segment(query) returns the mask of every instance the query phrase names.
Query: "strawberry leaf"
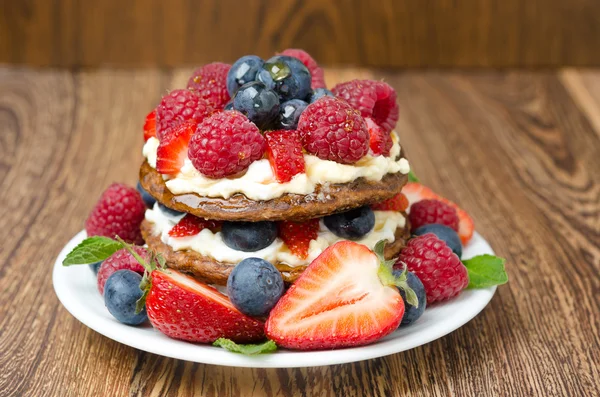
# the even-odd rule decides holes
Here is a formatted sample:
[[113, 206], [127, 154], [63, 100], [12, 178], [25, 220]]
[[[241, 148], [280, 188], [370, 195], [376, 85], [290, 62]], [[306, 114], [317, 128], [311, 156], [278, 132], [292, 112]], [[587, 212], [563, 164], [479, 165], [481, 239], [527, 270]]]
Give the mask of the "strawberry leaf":
[[408, 181], [411, 182], [420, 182], [419, 178], [416, 176], [412, 169], [411, 168], [408, 174]]
[[218, 338], [213, 344], [212, 346], [221, 347], [231, 352], [244, 354], [245, 355], [255, 355], [260, 354], [271, 353], [277, 350], [277, 346], [275, 342], [271, 340], [269, 340], [261, 344], [238, 344], [229, 339], [223, 338]]
[[464, 261], [463, 262], [468, 271], [469, 283], [467, 288], [471, 289], [484, 288], [504, 284], [508, 281], [508, 276], [505, 269], [505, 259], [491, 255], [486, 254], [484, 255], [480, 255]]
[[406, 265], [400, 274], [394, 274], [394, 268], [395, 260], [386, 260], [384, 256], [384, 250], [386, 242], [385, 240], [379, 240], [374, 247], [374, 252], [378, 257], [380, 264], [378, 271], [378, 276], [383, 285], [394, 286], [404, 291], [406, 297], [406, 301], [411, 305], [415, 307], [419, 306], [417, 294], [410, 288], [407, 282], [407, 272]]
[[63, 266], [67, 266], [93, 263], [105, 260], [114, 253], [123, 247], [122, 243], [106, 237], [98, 236], [94, 236], [84, 240], [78, 245], [67, 255], [63, 261]]

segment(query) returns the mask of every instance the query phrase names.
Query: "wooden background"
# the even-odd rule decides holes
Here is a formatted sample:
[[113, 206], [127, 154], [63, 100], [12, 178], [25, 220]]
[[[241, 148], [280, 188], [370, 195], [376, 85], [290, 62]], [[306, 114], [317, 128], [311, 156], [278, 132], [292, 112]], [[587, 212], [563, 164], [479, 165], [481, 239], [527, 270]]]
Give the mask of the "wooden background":
[[325, 65], [348, 64], [375, 67], [519, 67], [600, 66], [600, 0], [256, 0], [146, 0], [102, 0], [98, 1], [70, 0], [0, 0], [0, 63], [21, 64], [40, 66], [156, 66], [163, 67], [200, 64], [217, 60], [232, 62], [243, 54], [252, 53], [267, 57], [288, 47], [305, 48]]

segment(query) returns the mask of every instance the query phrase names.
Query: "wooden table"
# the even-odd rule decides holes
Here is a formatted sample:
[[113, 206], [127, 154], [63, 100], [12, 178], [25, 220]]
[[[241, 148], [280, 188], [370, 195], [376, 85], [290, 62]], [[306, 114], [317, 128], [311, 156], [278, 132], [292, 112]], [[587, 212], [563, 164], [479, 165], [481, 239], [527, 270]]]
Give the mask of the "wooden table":
[[103, 189], [114, 180], [135, 184], [141, 156], [143, 118], [167, 89], [182, 86], [191, 70], [98, 70], [78, 72], [0, 68], [0, 271], [0, 396], [55, 396], [190, 395], [223, 396], [252, 395], [387, 396], [394, 395], [445, 396], [449, 395], [598, 396], [600, 370], [600, 71], [490, 72], [419, 72], [377, 73], [364, 70], [328, 70], [327, 77], [330, 84], [356, 77], [385, 79], [397, 89], [402, 110], [398, 130], [418, 176], [435, 190], [459, 203], [475, 217], [477, 230], [487, 238], [498, 254], [506, 257], [511, 282], [500, 288], [489, 306], [471, 322], [444, 338], [404, 353], [352, 364], [302, 369], [244, 369], [195, 364], [153, 355], [114, 342], [80, 324], [60, 305], [52, 289], [51, 268], [60, 248], [82, 227], [85, 218]]

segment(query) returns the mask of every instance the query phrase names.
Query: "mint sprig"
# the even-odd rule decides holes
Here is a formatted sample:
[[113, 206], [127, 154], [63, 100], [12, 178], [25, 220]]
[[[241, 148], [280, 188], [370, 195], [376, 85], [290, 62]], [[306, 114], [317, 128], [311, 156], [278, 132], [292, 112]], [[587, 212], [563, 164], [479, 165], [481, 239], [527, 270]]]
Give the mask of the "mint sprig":
[[378, 257], [380, 263], [378, 275], [383, 285], [395, 286], [403, 290], [405, 294], [407, 303], [415, 307], [415, 308], [419, 306], [418, 297], [412, 288], [408, 285], [407, 278], [407, 272], [406, 265], [399, 276], [394, 275], [393, 271], [393, 267], [395, 263], [395, 260], [386, 260], [384, 256], [384, 250], [386, 242], [385, 240], [380, 240], [375, 246], [373, 251]]
[[505, 269], [505, 259], [491, 255], [485, 254], [486, 255], [481, 255], [462, 261], [468, 272], [469, 282], [467, 288], [470, 289], [486, 288], [497, 285], [505, 284], [508, 280], [508, 276]]
[[105, 260], [114, 253], [124, 247], [121, 243], [107, 237], [95, 236], [84, 240], [78, 245], [67, 255], [63, 261], [63, 266], [67, 266], [93, 263]]
[[412, 169], [411, 168], [408, 174], [408, 181], [411, 182], [420, 182], [419, 178], [416, 176]]
[[213, 346], [220, 347], [225, 349], [231, 352], [238, 353], [246, 355], [255, 355], [260, 354], [271, 353], [277, 350], [277, 346], [275, 342], [271, 340], [269, 340], [261, 344], [238, 344], [229, 339], [223, 338], [218, 338], [213, 344]]

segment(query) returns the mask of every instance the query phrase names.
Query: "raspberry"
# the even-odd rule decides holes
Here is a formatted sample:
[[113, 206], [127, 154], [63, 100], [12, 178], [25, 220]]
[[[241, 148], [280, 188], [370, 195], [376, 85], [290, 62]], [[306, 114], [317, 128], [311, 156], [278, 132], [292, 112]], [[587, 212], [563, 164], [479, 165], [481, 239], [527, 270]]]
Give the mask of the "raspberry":
[[85, 228], [88, 236], [103, 236], [113, 238], [117, 235], [127, 242], [135, 244], [143, 244], [143, 239], [140, 230], [140, 225], [144, 217], [146, 208], [140, 195], [135, 188], [122, 184], [115, 183], [109, 186], [103, 193], [85, 222]]
[[211, 178], [221, 178], [235, 174], [245, 170], [254, 161], [262, 158], [266, 148], [266, 143], [257, 126], [241, 113], [236, 111], [223, 111], [209, 117], [199, 124], [189, 143], [188, 156], [195, 168], [203, 174]]
[[277, 180], [281, 183], [289, 182], [295, 174], [305, 173], [305, 164], [302, 149], [302, 145], [297, 131], [293, 130], [279, 130], [266, 133], [265, 137], [267, 144], [267, 152], [269, 161]]
[[308, 106], [299, 118], [298, 128], [304, 148], [310, 153], [322, 159], [335, 161], [339, 163], [348, 164], [355, 163], [367, 153], [369, 148], [369, 137], [367, 127], [359, 112], [355, 110], [345, 101], [335, 97], [325, 96]]
[[227, 90], [227, 75], [232, 65], [223, 63], [215, 62], [203, 66], [194, 71], [188, 81], [187, 88], [192, 91], [196, 92], [200, 97], [206, 101], [216, 109], [223, 109], [226, 104], [230, 100], [230, 96]]
[[371, 206], [372, 210], [385, 211], [393, 211], [400, 212], [404, 211], [408, 208], [409, 204], [407, 197], [403, 193], [398, 193], [398, 194], [389, 199]]
[[[142, 275], [144, 274], [144, 268], [133, 256], [127, 249], [122, 248], [103, 261], [98, 271], [97, 282], [98, 289], [101, 295], [103, 295], [105, 283], [110, 276], [116, 271], [125, 269], [133, 271]], [[133, 246], [132, 249], [143, 259], [147, 261], [149, 256], [147, 251], [143, 247], [137, 246]]]
[[280, 54], [294, 57], [300, 60], [307, 68], [311, 74], [311, 87], [313, 90], [317, 88], [326, 88], [324, 77], [324, 73], [323, 69], [319, 67], [317, 63], [312, 57], [312, 56], [305, 51], [301, 49], [286, 49]]
[[381, 81], [365, 80], [353, 80], [347, 82], [341, 83], [332, 88], [332, 91], [337, 97], [345, 99], [354, 108], [360, 111], [363, 117], [372, 117], [377, 124], [383, 128], [386, 132], [390, 132], [394, 128], [399, 116], [399, 108], [396, 99], [396, 93], [394, 89], [386, 83]]
[[459, 220], [456, 209], [441, 201], [433, 199], [428, 199], [419, 201], [411, 206], [410, 210], [409, 219], [411, 224], [411, 228], [414, 230], [424, 225], [433, 224], [441, 224], [449, 227], [456, 231], [458, 231]]
[[184, 122], [192, 119], [199, 123], [214, 111], [213, 107], [205, 101], [200, 98], [196, 93], [183, 89], [179, 89], [171, 92], [163, 97], [159, 105], [156, 110], [156, 137], [161, 140], [170, 128], [178, 126]]
[[393, 144], [390, 132], [385, 130], [374, 122], [372, 118], [368, 117], [365, 120], [369, 132], [370, 140], [369, 145], [372, 153], [377, 156], [381, 155], [385, 156], [389, 156], [391, 148]]
[[208, 229], [214, 232], [220, 230], [221, 222], [213, 220], [208, 220], [203, 218], [197, 217], [191, 214], [187, 214], [167, 233], [172, 237], [182, 237], [191, 236], [195, 235], [199, 233], [204, 229]]

